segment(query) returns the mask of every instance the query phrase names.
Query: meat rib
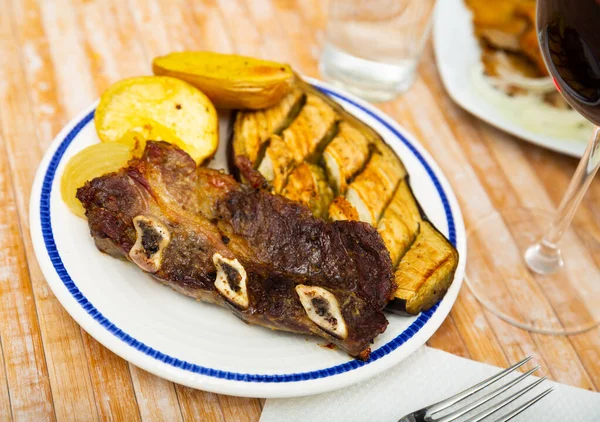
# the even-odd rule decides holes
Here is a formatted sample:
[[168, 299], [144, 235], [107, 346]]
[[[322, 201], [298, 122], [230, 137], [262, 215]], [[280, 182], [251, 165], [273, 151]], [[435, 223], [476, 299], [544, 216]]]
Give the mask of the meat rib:
[[[390, 257], [377, 231], [366, 223], [345, 221], [329, 223], [313, 217], [307, 208], [261, 189], [241, 184], [222, 172], [196, 167], [194, 161], [178, 148], [164, 142], [148, 142], [143, 156], [119, 171], [94, 179], [78, 190], [77, 196], [85, 208], [91, 233], [100, 250], [131, 261], [163, 283], [186, 295], [226, 307], [246, 322], [280, 330], [319, 336], [339, 346], [351, 355], [364, 359], [368, 358], [370, 342], [388, 326], [382, 310], [393, 295], [393, 278]], [[245, 173], [245, 178], [260, 186], [260, 176]], [[240, 160], [242, 172], [252, 172]]]

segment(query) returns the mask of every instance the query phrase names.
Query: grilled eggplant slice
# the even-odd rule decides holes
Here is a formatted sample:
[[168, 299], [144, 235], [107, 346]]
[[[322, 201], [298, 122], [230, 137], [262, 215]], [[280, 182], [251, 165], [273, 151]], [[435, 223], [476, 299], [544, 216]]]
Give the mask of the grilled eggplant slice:
[[323, 159], [329, 180], [336, 193], [341, 195], [345, 193], [348, 181], [363, 168], [369, 157], [369, 140], [356, 128], [346, 121], [342, 121], [339, 125], [339, 130], [337, 135], [325, 149], [323, 153]]
[[302, 163], [293, 170], [282, 193], [282, 195], [294, 201], [299, 202], [307, 206], [311, 211], [315, 217], [326, 218], [329, 205], [333, 199], [333, 192], [327, 182], [324, 170], [320, 167], [314, 164]]
[[344, 108], [330, 97], [311, 85], [305, 82], [300, 76], [296, 75], [295, 82], [305, 93], [314, 95], [318, 97], [332, 108], [340, 118], [343, 121], [347, 122], [353, 127], [360, 131], [370, 144], [374, 143], [378, 141], [383, 142], [380, 136], [376, 131], [359, 119], [345, 110]]
[[388, 306], [389, 310], [402, 311], [415, 315], [430, 308], [443, 297], [453, 280], [458, 263], [458, 254], [456, 250], [450, 243], [430, 222], [423, 220], [420, 224], [420, 230], [414, 243], [401, 260], [395, 272], [395, 279], [397, 288], [392, 301]]
[[332, 108], [318, 96], [308, 94], [304, 106], [294, 121], [283, 132], [281, 136], [272, 136], [266, 149], [258, 170], [272, 185], [274, 193], [280, 193], [285, 185], [287, 178], [294, 167], [305, 161], [314, 162], [321, 156], [325, 147], [333, 137], [337, 131], [338, 116]]
[[257, 162], [262, 148], [272, 134], [280, 134], [293, 120], [297, 115], [301, 108], [305, 100], [305, 95], [299, 88], [294, 88], [280, 102], [273, 106], [262, 110], [249, 111], [238, 111], [235, 119], [233, 137], [232, 143], [234, 156], [241, 155], [246, 155], [253, 165]]
[[410, 248], [418, 234], [421, 221], [421, 213], [408, 182], [408, 177], [400, 182], [389, 205], [385, 210], [378, 224], [377, 228], [391, 256], [393, 266], [395, 269], [400, 260]]
[[359, 220], [359, 216], [356, 210], [345, 197], [341, 196], [337, 196], [333, 201], [329, 207], [328, 216], [331, 221], [344, 220], [350, 220], [352, 221]]
[[380, 140], [377, 146], [377, 151], [373, 152], [371, 157], [364, 169], [354, 180], [348, 187], [345, 197], [354, 207], [357, 210], [360, 220], [376, 226], [383, 211], [390, 201], [399, 183], [407, 174], [405, 169], [400, 160], [392, 150]]

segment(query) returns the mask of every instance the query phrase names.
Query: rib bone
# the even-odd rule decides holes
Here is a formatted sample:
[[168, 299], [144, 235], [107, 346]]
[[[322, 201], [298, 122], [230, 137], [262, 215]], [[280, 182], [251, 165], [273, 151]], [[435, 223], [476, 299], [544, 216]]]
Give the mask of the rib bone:
[[133, 218], [133, 222], [137, 235], [135, 244], [130, 250], [129, 255], [132, 261], [145, 271], [152, 273], [157, 272], [160, 268], [162, 261], [162, 256], [164, 250], [170, 242], [170, 233], [167, 227], [156, 218], [142, 215], [139, 215]]
[[237, 259], [230, 260], [217, 253], [213, 254], [213, 261], [217, 270], [217, 274], [215, 282], [215, 286], [220, 293], [229, 301], [241, 309], [247, 309], [249, 304], [249, 299], [246, 285], [247, 275], [244, 268]]
[[345, 321], [341, 313], [338, 302], [334, 295], [325, 289], [320, 287], [315, 286], [297, 285], [295, 289], [306, 312], [308, 317], [321, 328], [330, 334], [338, 338], [343, 339], [347, 337], [348, 333]]

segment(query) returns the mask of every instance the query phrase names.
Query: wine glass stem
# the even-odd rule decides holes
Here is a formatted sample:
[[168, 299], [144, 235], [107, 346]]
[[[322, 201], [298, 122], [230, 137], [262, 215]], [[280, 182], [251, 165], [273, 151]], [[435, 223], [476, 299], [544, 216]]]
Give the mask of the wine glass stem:
[[547, 274], [553, 272], [563, 264], [559, 247], [559, 243], [570, 224], [586, 192], [600, 166], [600, 127], [595, 127], [594, 133], [588, 145], [563, 198], [556, 215], [543, 238], [537, 243], [529, 247], [525, 255], [526, 261], [531, 270], [541, 274]]

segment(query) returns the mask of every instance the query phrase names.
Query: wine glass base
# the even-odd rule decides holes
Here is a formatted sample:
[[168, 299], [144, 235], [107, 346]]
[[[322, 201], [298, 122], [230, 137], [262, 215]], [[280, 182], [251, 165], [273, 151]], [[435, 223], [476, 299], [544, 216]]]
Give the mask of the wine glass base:
[[[545, 258], [538, 254], [532, 254], [530, 248], [539, 241], [550, 224], [553, 213], [527, 208], [514, 208], [495, 212], [480, 220], [468, 233], [469, 252], [465, 281], [476, 298], [488, 311], [513, 325], [532, 332], [556, 335], [566, 335], [584, 332], [600, 325], [600, 227], [592, 225], [581, 228], [574, 222], [561, 243], [561, 251], [554, 256], [546, 257], [552, 261], [542, 262]], [[534, 268], [528, 264], [528, 259]]]

